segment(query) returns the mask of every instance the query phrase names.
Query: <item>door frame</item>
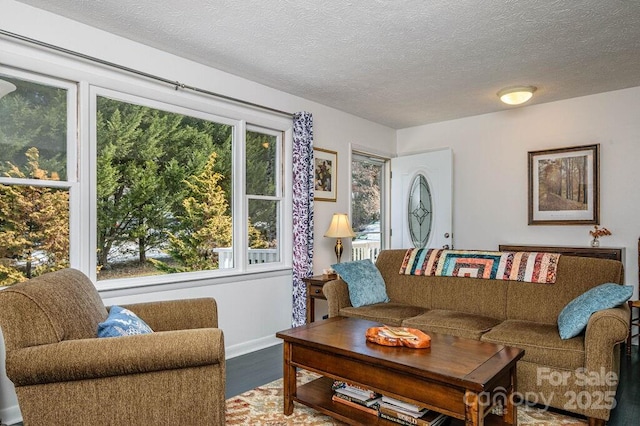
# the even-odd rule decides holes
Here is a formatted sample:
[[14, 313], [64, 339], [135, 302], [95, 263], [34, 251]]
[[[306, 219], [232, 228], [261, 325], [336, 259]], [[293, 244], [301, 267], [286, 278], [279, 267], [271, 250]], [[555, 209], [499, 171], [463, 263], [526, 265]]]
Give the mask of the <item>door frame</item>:
[[[398, 159], [402, 158], [446, 151], [450, 152], [450, 175], [448, 178], [450, 181], [450, 186], [448, 189], [450, 196], [449, 216], [448, 220], [449, 226], [449, 230], [445, 232], [449, 234], [448, 243], [449, 248], [454, 248], [453, 217], [453, 208], [454, 200], [453, 196], [454, 182], [453, 183], [454, 175], [453, 169], [454, 165], [453, 149], [450, 147], [443, 147], [439, 148], [417, 151], [411, 151], [394, 156], [393, 159]], [[402, 229], [390, 230], [395, 233], [398, 232], [404, 233], [409, 231], [404, 228], [408, 227], [405, 219], [401, 223]], [[433, 183], [433, 177], [426, 174], [427, 181], [431, 189], [433, 198], [433, 192], [436, 187]], [[441, 214], [434, 210], [433, 216], [434, 225]], [[411, 175], [410, 183], [417, 175], [418, 169]], [[406, 194], [400, 194], [402, 202], [406, 202]], [[434, 197], [434, 204], [437, 209], [439, 201]], [[388, 219], [393, 222], [392, 213], [390, 210]], [[443, 232], [441, 229], [433, 229], [434, 232]], [[390, 189], [390, 193], [394, 189], [392, 181]], [[429, 241], [432, 242], [435, 234], [430, 237]], [[390, 246], [393, 247], [393, 242], [390, 238]], [[436, 248], [443, 248], [439, 246], [435, 247], [432, 243], [431, 247]], [[391, 222], [389, 226], [391, 228], [395, 224]], [[392, 199], [389, 208], [391, 209], [391, 205], [394, 201]], [[404, 192], [408, 188], [401, 188]], [[389, 172], [393, 171], [391, 166]], [[395, 175], [393, 179], [398, 178]], [[406, 245], [404, 240], [402, 243]]]

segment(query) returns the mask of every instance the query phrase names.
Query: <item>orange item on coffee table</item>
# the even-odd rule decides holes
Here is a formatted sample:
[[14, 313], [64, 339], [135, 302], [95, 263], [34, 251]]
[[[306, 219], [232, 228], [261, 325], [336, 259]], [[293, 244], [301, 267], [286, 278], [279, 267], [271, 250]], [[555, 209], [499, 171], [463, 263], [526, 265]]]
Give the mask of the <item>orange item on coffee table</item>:
[[367, 341], [386, 346], [403, 346], [413, 348], [429, 348], [431, 340], [430, 336], [418, 329], [402, 327], [381, 326], [383, 327], [372, 327], [366, 330], [366, 337]]

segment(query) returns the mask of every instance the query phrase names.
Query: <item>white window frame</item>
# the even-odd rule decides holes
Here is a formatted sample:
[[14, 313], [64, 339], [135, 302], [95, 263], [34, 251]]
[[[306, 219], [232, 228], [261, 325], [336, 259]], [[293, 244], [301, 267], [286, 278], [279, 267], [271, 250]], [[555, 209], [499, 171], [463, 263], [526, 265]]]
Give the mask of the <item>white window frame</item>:
[[0, 184], [16, 186], [28, 186], [65, 189], [69, 190], [69, 257], [70, 265], [74, 267], [74, 261], [78, 256], [80, 251], [78, 245], [80, 237], [79, 208], [80, 186], [78, 176], [78, 148], [78, 118], [78, 86], [74, 83], [52, 77], [17, 69], [0, 66], [0, 73], [12, 77], [19, 79], [66, 90], [67, 113], [66, 128], [67, 132], [66, 139], [66, 177], [57, 181], [53, 180], [27, 179], [7, 178], [0, 175]]
[[390, 211], [389, 194], [391, 174], [390, 173], [390, 161], [391, 155], [371, 152], [363, 147], [355, 145], [351, 145], [349, 160], [349, 177], [350, 181], [349, 190], [349, 216], [353, 218], [352, 203], [353, 195], [351, 182], [352, 178], [352, 164], [355, 157], [362, 157], [369, 158], [378, 162], [382, 163], [383, 170], [380, 205], [381, 203], [380, 231], [381, 235], [380, 250], [387, 249], [390, 243]]
[[[259, 270], [270, 265], [281, 263], [284, 255], [283, 250], [283, 242], [284, 216], [285, 204], [283, 170], [285, 167], [283, 161], [283, 146], [284, 132], [253, 125], [247, 125], [245, 129], [245, 135], [247, 131], [265, 134], [276, 137], [276, 158], [281, 160], [276, 162], [275, 179], [276, 192], [273, 196], [263, 195], [248, 194], [246, 188], [246, 181], [244, 184], [244, 207], [248, 218], [249, 204], [249, 200], [258, 200], [277, 201], [279, 205], [277, 222], [278, 226], [277, 238], [278, 242], [278, 255], [279, 261], [266, 264], [249, 264], [248, 255], [248, 232], [247, 225], [248, 221], [245, 221], [245, 228], [243, 246], [243, 257], [239, 260], [252, 270]], [[243, 159], [247, 153], [243, 151]], [[246, 180], [246, 170], [243, 176]], [[243, 144], [243, 148], [246, 148], [246, 144]]]
[[[89, 276], [100, 291], [125, 289], [159, 285], [166, 289], [187, 286], [230, 282], [249, 274], [292, 270], [292, 118], [191, 91], [176, 91], [173, 87], [141, 77], [34, 47], [8, 42], [13, 50], [4, 55], [0, 71], [9, 75], [69, 89], [68, 96], [73, 97], [68, 115], [67, 181], [28, 181], [29, 185], [69, 187], [70, 205], [70, 266], [79, 269]], [[244, 191], [244, 137], [247, 126], [277, 132], [282, 135], [282, 149], [279, 160], [281, 164], [281, 215], [279, 219], [280, 261], [256, 265], [247, 265], [245, 250], [234, 250], [234, 268], [230, 269], [161, 275], [124, 279], [96, 281], [96, 232], [86, 232], [97, 228], [96, 202], [96, 152], [95, 107], [98, 94], [169, 111], [234, 125], [233, 172], [233, 192], [232, 199], [234, 246], [242, 241], [241, 247], [247, 247], [247, 203]], [[8, 184], [18, 183], [14, 178]]]

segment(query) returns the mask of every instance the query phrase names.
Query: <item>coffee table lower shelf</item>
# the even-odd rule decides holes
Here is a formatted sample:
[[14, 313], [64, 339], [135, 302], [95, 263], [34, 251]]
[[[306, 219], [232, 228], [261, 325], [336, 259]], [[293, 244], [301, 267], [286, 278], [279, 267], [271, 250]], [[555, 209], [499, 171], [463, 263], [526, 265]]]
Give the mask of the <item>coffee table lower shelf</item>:
[[381, 418], [374, 415], [351, 407], [347, 405], [332, 401], [332, 386], [333, 380], [326, 377], [322, 377], [306, 384], [298, 386], [293, 400], [346, 423], [356, 425], [396, 425], [398, 424]]
[[[305, 384], [297, 386], [296, 394], [293, 399], [297, 402], [344, 422], [353, 425], [380, 425], [389, 426], [393, 425], [397, 426], [397, 423], [383, 419], [374, 415], [351, 407], [347, 405], [332, 401], [332, 386], [333, 380], [326, 377], [322, 377]], [[502, 425], [501, 419], [496, 416], [490, 415], [485, 418], [485, 425]], [[450, 418], [446, 424], [452, 426], [460, 426], [464, 425], [464, 421], [454, 418]]]

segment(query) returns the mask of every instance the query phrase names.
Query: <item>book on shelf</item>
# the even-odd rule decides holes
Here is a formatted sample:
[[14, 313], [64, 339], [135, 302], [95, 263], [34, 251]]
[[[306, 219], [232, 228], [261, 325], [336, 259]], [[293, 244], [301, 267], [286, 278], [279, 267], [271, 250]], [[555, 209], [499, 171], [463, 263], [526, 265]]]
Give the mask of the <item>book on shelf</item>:
[[336, 393], [332, 397], [332, 401], [354, 408], [373, 415], [378, 416], [378, 412], [377, 408], [369, 407], [365, 406], [349, 400], [343, 398], [341, 394]]
[[379, 405], [391, 411], [398, 412], [412, 417], [417, 418], [422, 416], [428, 412], [428, 408], [422, 408], [418, 410], [409, 409], [392, 404], [386, 403], [388, 402], [380, 401]]
[[364, 406], [369, 407], [373, 406], [381, 401], [381, 397], [380, 395], [369, 398], [365, 398], [359, 394], [343, 388], [335, 389], [335, 394], [345, 399]]
[[380, 406], [379, 409], [379, 417], [404, 426], [437, 426], [442, 424], [449, 417], [445, 415], [429, 409], [423, 416], [417, 418], [409, 415]]
[[382, 395], [364, 387], [351, 383], [337, 380], [333, 382], [332, 388], [335, 392], [338, 389], [347, 389], [350, 391], [361, 394], [363, 399], [367, 399], [381, 396]]
[[407, 412], [411, 412], [416, 413], [418, 417], [423, 414], [418, 414], [426, 412], [426, 408], [417, 406], [418, 405], [413, 404], [384, 395], [382, 397], [382, 402], [390, 408], [401, 408], [407, 411]]

